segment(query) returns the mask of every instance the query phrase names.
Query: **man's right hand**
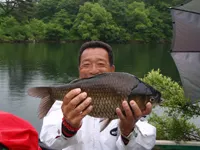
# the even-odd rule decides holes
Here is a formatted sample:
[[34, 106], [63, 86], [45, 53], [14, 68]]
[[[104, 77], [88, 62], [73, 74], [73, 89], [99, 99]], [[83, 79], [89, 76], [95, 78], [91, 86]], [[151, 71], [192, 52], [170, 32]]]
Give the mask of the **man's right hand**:
[[71, 126], [75, 128], [79, 128], [81, 126], [82, 120], [83, 118], [91, 112], [93, 107], [92, 108], [91, 102], [91, 98], [89, 97], [87, 97], [87, 93], [85, 92], [81, 92], [81, 89], [77, 88], [79, 89], [74, 89], [67, 93], [64, 98], [63, 101], [63, 103], [61, 107], [62, 109], [63, 115], [65, 119]]

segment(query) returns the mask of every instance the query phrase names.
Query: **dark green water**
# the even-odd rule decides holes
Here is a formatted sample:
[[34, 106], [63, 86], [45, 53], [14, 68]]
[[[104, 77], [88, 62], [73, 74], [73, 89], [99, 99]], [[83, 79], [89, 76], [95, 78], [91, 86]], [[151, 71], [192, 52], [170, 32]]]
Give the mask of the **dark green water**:
[[[58, 84], [65, 83], [77, 77], [78, 75], [77, 64], [78, 64], [77, 60], [78, 52], [81, 43], [71, 43], [67, 44], [0, 44], [0, 109], [17, 115], [31, 122], [39, 132], [42, 122], [37, 117], [37, 110], [40, 100], [35, 98], [29, 97], [26, 92], [29, 87], [43, 85]], [[132, 73], [139, 77], [142, 77], [153, 69], [161, 68], [161, 73], [172, 78], [174, 80], [180, 82], [179, 75], [169, 52], [171, 46], [168, 44], [120, 44], [112, 44], [115, 60], [116, 71], [122, 71]]]

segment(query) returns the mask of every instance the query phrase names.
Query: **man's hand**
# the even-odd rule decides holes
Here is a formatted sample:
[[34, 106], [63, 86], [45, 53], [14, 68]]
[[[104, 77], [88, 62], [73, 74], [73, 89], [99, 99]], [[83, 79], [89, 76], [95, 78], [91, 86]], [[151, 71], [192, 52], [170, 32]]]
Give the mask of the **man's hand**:
[[[131, 108], [129, 106], [127, 101], [123, 101], [122, 104], [123, 109], [125, 113], [125, 115], [121, 112], [123, 111], [119, 109], [121, 108], [117, 108], [116, 111], [117, 114], [120, 120], [120, 124], [119, 124], [121, 132], [123, 135], [128, 136], [133, 130], [135, 126], [135, 124], [141, 117], [150, 113], [152, 109], [152, 106], [150, 102], [149, 101], [146, 105], [146, 109], [143, 111], [141, 111], [137, 104], [134, 100], [131, 100], [130, 103]], [[134, 114], [133, 112], [132, 114], [131, 107], [134, 112]]]
[[74, 89], [72, 90], [66, 94], [63, 100], [62, 109], [63, 115], [65, 119], [72, 127], [77, 128], [81, 126], [82, 119], [88, 114], [90, 113], [92, 109], [91, 102], [91, 98], [89, 97], [87, 97], [87, 93], [86, 92], [82, 92], [81, 94], [81, 89]]

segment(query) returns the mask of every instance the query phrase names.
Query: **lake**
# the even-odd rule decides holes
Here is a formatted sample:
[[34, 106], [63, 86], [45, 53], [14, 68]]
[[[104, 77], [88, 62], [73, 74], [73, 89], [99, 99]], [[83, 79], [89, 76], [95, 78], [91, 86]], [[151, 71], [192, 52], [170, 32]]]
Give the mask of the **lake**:
[[[77, 59], [78, 53], [81, 43], [66, 43], [60, 44], [50, 43], [46, 44], [42, 43], [16, 44], [7, 44], [0, 43], [0, 97], [1, 101], [0, 110], [10, 112], [19, 116], [29, 121], [37, 130], [39, 132], [41, 128], [42, 121], [37, 118], [37, 109], [41, 99], [34, 98], [27, 95], [27, 90], [29, 87], [36, 86], [66, 83], [78, 77]], [[131, 73], [139, 77], [142, 77], [153, 69], [157, 69], [160, 68], [162, 74], [170, 77], [174, 80], [180, 83], [178, 71], [170, 54], [171, 44], [145, 44], [133, 43], [131, 44], [110, 44], [113, 48], [115, 58], [114, 60], [116, 68], [116, 71], [121, 71]]]

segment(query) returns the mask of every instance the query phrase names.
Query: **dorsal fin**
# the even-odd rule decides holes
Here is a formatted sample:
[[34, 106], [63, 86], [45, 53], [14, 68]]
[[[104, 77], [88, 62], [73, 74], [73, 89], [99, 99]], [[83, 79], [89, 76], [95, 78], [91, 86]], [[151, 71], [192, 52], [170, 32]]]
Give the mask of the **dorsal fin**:
[[105, 76], [109, 74], [112, 74], [110, 73], [100, 73], [102, 74], [98, 74], [87, 78], [78, 78], [71, 81], [70, 83], [77, 83], [77, 82], [86, 80], [99, 77], [101, 76]]

